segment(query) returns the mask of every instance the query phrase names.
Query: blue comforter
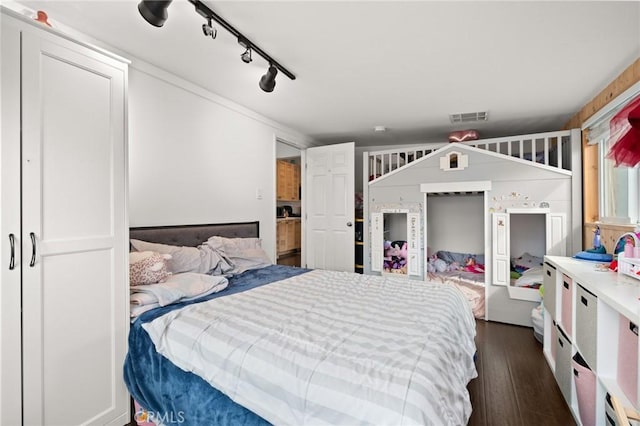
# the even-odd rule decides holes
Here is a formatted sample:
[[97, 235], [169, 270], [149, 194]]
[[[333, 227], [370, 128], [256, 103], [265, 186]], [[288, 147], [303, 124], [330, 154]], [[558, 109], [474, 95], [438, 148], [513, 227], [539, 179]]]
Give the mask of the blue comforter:
[[223, 291], [209, 295], [195, 301], [180, 303], [152, 310], [141, 315], [131, 326], [129, 337], [129, 346], [124, 366], [124, 379], [130, 393], [139, 404], [146, 409], [146, 413], [136, 413], [135, 419], [155, 420], [164, 424], [179, 423], [183, 425], [265, 425], [270, 424], [252, 412], [234, 402], [195, 374], [181, 370], [155, 351], [154, 346], [142, 325], [170, 311], [192, 304], [244, 291], [307, 272], [309, 269], [275, 265], [271, 265], [267, 267], [248, 271], [230, 278], [228, 287]]

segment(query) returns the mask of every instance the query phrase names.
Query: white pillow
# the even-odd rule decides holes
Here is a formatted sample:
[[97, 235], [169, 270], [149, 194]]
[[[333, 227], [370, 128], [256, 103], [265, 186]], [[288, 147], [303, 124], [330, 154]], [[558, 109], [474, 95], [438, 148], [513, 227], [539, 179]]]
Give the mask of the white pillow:
[[533, 267], [522, 272], [521, 275], [534, 275], [543, 276], [544, 272], [543, 271], [543, 267], [539, 266], [541, 267]]
[[521, 276], [516, 280], [515, 285], [519, 287], [528, 286], [535, 284], [542, 284], [544, 279], [543, 268], [541, 267], [534, 267], [523, 272]]
[[168, 262], [167, 266], [170, 272], [174, 273], [189, 272], [200, 272], [201, 258], [199, 249], [195, 247], [177, 246], [155, 243], [146, 242], [141, 240], [131, 239], [129, 243], [138, 251], [152, 251], [164, 254], [170, 254], [171, 258]]
[[252, 237], [248, 238], [230, 238], [214, 236], [207, 239], [207, 245], [215, 249], [222, 250], [226, 256], [230, 259], [233, 264], [233, 270], [229, 272], [235, 274], [239, 274], [250, 269], [255, 269], [264, 267], [273, 264], [265, 251], [261, 248], [261, 239]]
[[134, 304], [138, 304], [154, 302], [155, 301], [146, 296], [140, 294], [145, 293], [154, 297], [160, 306], [164, 306], [181, 301], [187, 301], [220, 291], [226, 288], [228, 284], [226, 277], [195, 273], [181, 273], [172, 275], [166, 279], [166, 281], [155, 285], [134, 287], [131, 291], [132, 293], [130, 297]]
[[252, 237], [246, 238], [230, 238], [217, 236], [213, 236], [208, 239], [207, 243], [213, 247], [223, 247], [226, 253], [235, 253], [240, 252], [247, 249], [252, 249], [261, 248], [261, 239]]
[[523, 255], [517, 258], [513, 259], [513, 263], [516, 267], [524, 270], [536, 267], [542, 266], [543, 262], [543, 258], [538, 256], [534, 256], [526, 252]]

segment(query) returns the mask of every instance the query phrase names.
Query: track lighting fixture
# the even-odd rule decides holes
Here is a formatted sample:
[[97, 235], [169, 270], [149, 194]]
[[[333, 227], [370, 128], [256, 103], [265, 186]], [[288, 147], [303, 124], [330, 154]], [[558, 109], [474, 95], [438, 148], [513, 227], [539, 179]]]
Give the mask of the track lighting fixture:
[[212, 22], [211, 18], [207, 18], [207, 23], [202, 25], [202, 29], [205, 36], [209, 37], [209, 36], [213, 38], [214, 40], [217, 36], [217, 29], [212, 26]]
[[266, 92], [272, 92], [276, 84], [275, 80], [278, 70], [276, 67], [270, 64], [270, 65], [267, 71], [261, 78], [259, 83], [259, 87]]
[[245, 52], [241, 54], [241, 58], [243, 62], [248, 63], [252, 62], [251, 51], [251, 44], [244, 36], [240, 35], [238, 37], [238, 44], [245, 48]]
[[[211, 24], [213, 20], [232, 34], [237, 37], [238, 43], [246, 50], [241, 55], [242, 61], [246, 63], [252, 62], [252, 51], [256, 53], [269, 63], [268, 71], [262, 76], [259, 83], [259, 87], [266, 92], [272, 92], [275, 86], [275, 78], [279, 70], [293, 81], [297, 78], [293, 74], [247, 38], [221, 17], [199, 0], [187, 0], [194, 5], [197, 13], [207, 19], [207, 23], [202, 25], [202, 29], [205, 36], [216, 38], [217, 34], [216, 28]], [[162, 27], [168, 16], [167, 10], [172, 0], [161, 1], [159, 0], [142, 0], [138, 5], [138, 10], [145, 20], [156, 27]]]
[[144, 0], [139, 3], [138, 8], [140, 13], [148, 23], [157, 27], [162, 27], [164, 23], [168, 17], [167, 9], [170, 4], [173, 0], [162, 1], [148, 0]]
[[241, 54], [241, 58], [243, 62], [248, 63], [252, 62], [251, 52], [251, 48], [247, 48], [244, 53]]

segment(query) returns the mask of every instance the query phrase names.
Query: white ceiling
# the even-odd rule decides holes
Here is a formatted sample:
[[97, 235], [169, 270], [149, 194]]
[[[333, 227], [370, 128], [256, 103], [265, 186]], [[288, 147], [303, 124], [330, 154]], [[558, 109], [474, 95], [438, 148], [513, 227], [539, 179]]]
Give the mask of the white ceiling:
[[[137, 13], [137, 1], [55, 1], [21, 1], [30, 8], [45, 10], [51, 18], [190, 81], [324, 143], [355, 141], [357, 145], [370, 145], [446, 141], [449, 131], [476, 128], [483, 138], [557, 130], [640, 55], [640, 1], [582, 1], [516, 2], [454, 1], [205, 1], [208, 6], [298, 77], [293, 82], [280, 72], [274, 92], [265, 94], [257, 85], [268, 64], [255, 53], [251, 65], [239, 60], [243, 49], [230, 34], [219, 26], [216, 40], [203, 36], [201, 26], [205, 21], [186, 0], [174, 0], [168, 10], [169, 17], [162, 29], [151, 26]], [[455, 125], [450, 124], [449, 113], [489, 111], [489, 122]], [[373, 126], [386, 126], [386, 133], [374, 133]]]

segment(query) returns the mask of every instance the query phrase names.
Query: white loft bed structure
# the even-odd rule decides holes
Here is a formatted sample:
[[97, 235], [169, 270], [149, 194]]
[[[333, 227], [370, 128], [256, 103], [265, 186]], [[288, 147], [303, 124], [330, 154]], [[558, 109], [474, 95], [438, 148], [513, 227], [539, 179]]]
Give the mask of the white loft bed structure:
[[[540, 258], [546, 254], [569, 255], [582, 250], [581, 134], [579, 129], [457, 143], [431, 144], [427, 146], [363, 153], [363, 213], [368, 229], [364, 234], [364, 274], [401, 273], [409, 279], [422, 280], [434, 278], [427, 270], [428, 256], [436, 252], [469, 253], [482, 260], [484, 272], [480, 279], [484, 307], [482, 317], [488, 320], [531, 326], [531, 311], [540, 301], [539, 291], [534, 288], [518, 287], [511, 278], [512, 259], [524, 255]], [[402, 271], [390, 269], [387, 249], [392, 241], [396, 247], [406, 241], [404, 253], [406, 260]]]

